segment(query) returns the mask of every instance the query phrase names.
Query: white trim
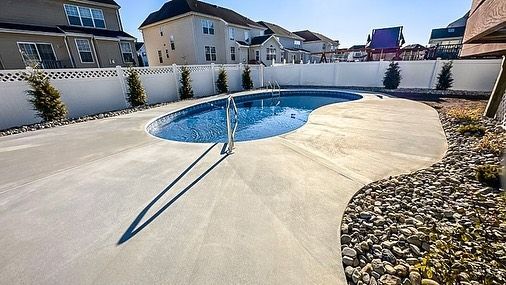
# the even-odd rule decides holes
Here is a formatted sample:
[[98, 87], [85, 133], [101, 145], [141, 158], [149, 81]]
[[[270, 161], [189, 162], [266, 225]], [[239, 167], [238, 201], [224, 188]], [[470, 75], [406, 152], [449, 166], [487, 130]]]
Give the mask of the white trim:
[[121, 41], [119, 38], [101, 37], [102, 36], [94, 36], [93, 38], [97, 40], [110, 41], [118, 42]]
[[61, 37], [65, 37], [65, 34], [63, 33], [56, 33], [46, 32], [30, 31], [11, 29], [6, 29], [0, 28], [0, 32], [3, 33], [16, 33], [23, 34], [38, 35], [57, 36]]
[[[64, 8], [65, 16], [66, 14], [67, 21], [70, 26], [84, 27], [86, 28], [107, 29], [107, 23], [105, 19], [105, 15], [102, 9], [88, 7], [75, 5], [71, 4], [63, 4]], [[67, 7], [76, 7], [78, 12], [79, 18], [81, 24], [79, 25], [71, 24], [70, 22], [69, 15], [67, 12]], [[86, 19], [91, 19], [93, 26], [85, 26], [82, 21], [83, 17], [81, 14], [80, 9], [88, 9], [90, 13], [91, 17]], [[103, 19], [98, 19], [103, 21], [104, 23], [104, 27], [97, 27], [95, 21], [92, 10], [96, 10], [101, 12]], [[119, 23], [120, 25], [121, 27], [121, 23]]]
[[96, 59], [98, 69], [99, 68], [101, 68], [99, 60], [98, 54], [95, 47], [94, 39], [91, 39], [91, 43], [93, 51], [93, 53]]
[[[79, 56], [80, 62], [83, 64], [90, 64], [95, 63], [94, 55], [92, 48], [90, 39], [87, 39], [77, 38], [75, 39], [74, 39], [76, 46], [77, 51]], [[81, 51], [79, 49], [79, 45], [77, 43], [78, 40], [86, 40], [90, 46], [90, 51], [89, 51], [92, 55], [92, 62], [83, 62], [81, 55]], [[86, 50], [85, 52], [87, 52]]]
[[77, 33], [70, 32], [66, 33], [68, 32], [64, 33], [68, 36], [75, 37], [83, 37], [92, 39], [94, 36], [90, 34], [87, 34]]

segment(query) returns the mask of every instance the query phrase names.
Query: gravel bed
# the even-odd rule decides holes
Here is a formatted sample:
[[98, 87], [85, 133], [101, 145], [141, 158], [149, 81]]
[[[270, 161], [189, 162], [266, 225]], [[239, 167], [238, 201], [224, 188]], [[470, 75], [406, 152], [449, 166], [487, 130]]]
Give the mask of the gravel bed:
[[[393, 177], [369, 184], [361, 189], [350, 202], [343, 218], [341, 232], [342, 257], [348, 284], [410, 284], [414, 285], [447, 284], [506, 284], [506, 195], [503, 188], [496, 189], [482, 185], [475, 177], [475, 169], [482, 164], [504, 165], [503, 155], [478, 148], [480, 138], [458, 132], [459, 124], [446, 114], [444, 106], [451, 105], [458, 105], [459, 100], [438, 105], [441, 121], [447, 137], [449, 148], [445, 158], [431, 167], [410, 174]], [[493, 120], [482, 118], [479, 123], [489, 132], [505, 133]]]
[[71, 118], [58, 121], [44, 122], [34, 124], [11, 128], [3, 130], [0, 130], [0, 137], [17, 134], [44, 129], [84, 122], [89, 121], [103, 119], [132, 113], [137, 112], [168, 105], [175, 102], [165, 102], [167, 103], [162, 103], [142, 106], [114, 111], [107, 112], [75, 118]]

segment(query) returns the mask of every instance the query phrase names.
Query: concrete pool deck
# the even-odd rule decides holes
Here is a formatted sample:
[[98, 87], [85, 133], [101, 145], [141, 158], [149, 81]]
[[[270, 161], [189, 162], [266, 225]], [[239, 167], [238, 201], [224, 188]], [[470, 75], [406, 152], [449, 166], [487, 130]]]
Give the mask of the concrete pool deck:
[[436, 111], [427, 105], [407, 100], [366, 95], [363, 100], [325, 106], [313, 112], [307, 124], [298, 130], [278, 137], [237, 144], [235, 153], [229, 156], [221, 155], [223, 145], [178, 143], [156, 139], [145, 133], [144, 128], [147, 122], [170, 111], [209, 99], [180, 102], [157, 108], [122, 116], [0, 138], [0, 268], [1, 284], [346, 284], [341, 261], [339, 232], [341, 219], [349, 199], [365, 184], [392, 175], [410, 172], [430, 165], [442, 158], [447, 148], [445, 136]]

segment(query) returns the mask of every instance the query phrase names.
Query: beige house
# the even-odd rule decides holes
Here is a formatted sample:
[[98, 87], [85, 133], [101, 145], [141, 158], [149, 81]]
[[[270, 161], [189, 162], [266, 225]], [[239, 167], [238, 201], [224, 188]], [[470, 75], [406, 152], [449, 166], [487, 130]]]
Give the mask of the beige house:
[[89, 68], [137, 65], [137, 58], [135, 54], [135, 38], [123, 31], [122, 25], [119, 13], [120, 6], [113, 0], [1, 0], [0, 17], [0, 69], [18, 69], [33, 65], [37, 65], [43, 68]]
[[160, 66], [174, 64], [208, 64], [213, 63], [220, 64], [257, 63], [272, 64], [272, 61], [281, 62], [281, 53], [282, 47], [278, 40], [270, 36], [264, 36], [265, 27], [229, 9], [195, 0], [173, 0], [166, 3], [157, 11], [150, 14], [140, 26], [144, 39], [148, 60], [150, 66]]

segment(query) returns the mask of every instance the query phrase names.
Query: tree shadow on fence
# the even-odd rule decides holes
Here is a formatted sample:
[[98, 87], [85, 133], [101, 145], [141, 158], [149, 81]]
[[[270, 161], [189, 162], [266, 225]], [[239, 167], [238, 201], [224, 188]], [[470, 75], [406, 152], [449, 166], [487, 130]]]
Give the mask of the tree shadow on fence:
[[217, 144], [214, 144], [208, 149], [192, 163], [173, 181], [150, 202], [137, 216], [129, 227], [121, 237], [117, 243], [117, 245], [121, 245], [129, 240], [141, 231], [151, 223], [166, 210], [188, 191], [207, 175], [223, 161], [228, 157], [228, 153], [223, 156], [186, 187], [144, 222], [145, 223], [140, 224], [142, 220], [147, 213], [168, 191], [172, 189], [177, 182], [178, 182], [195, 167], [195, 165], [205, 157]]

